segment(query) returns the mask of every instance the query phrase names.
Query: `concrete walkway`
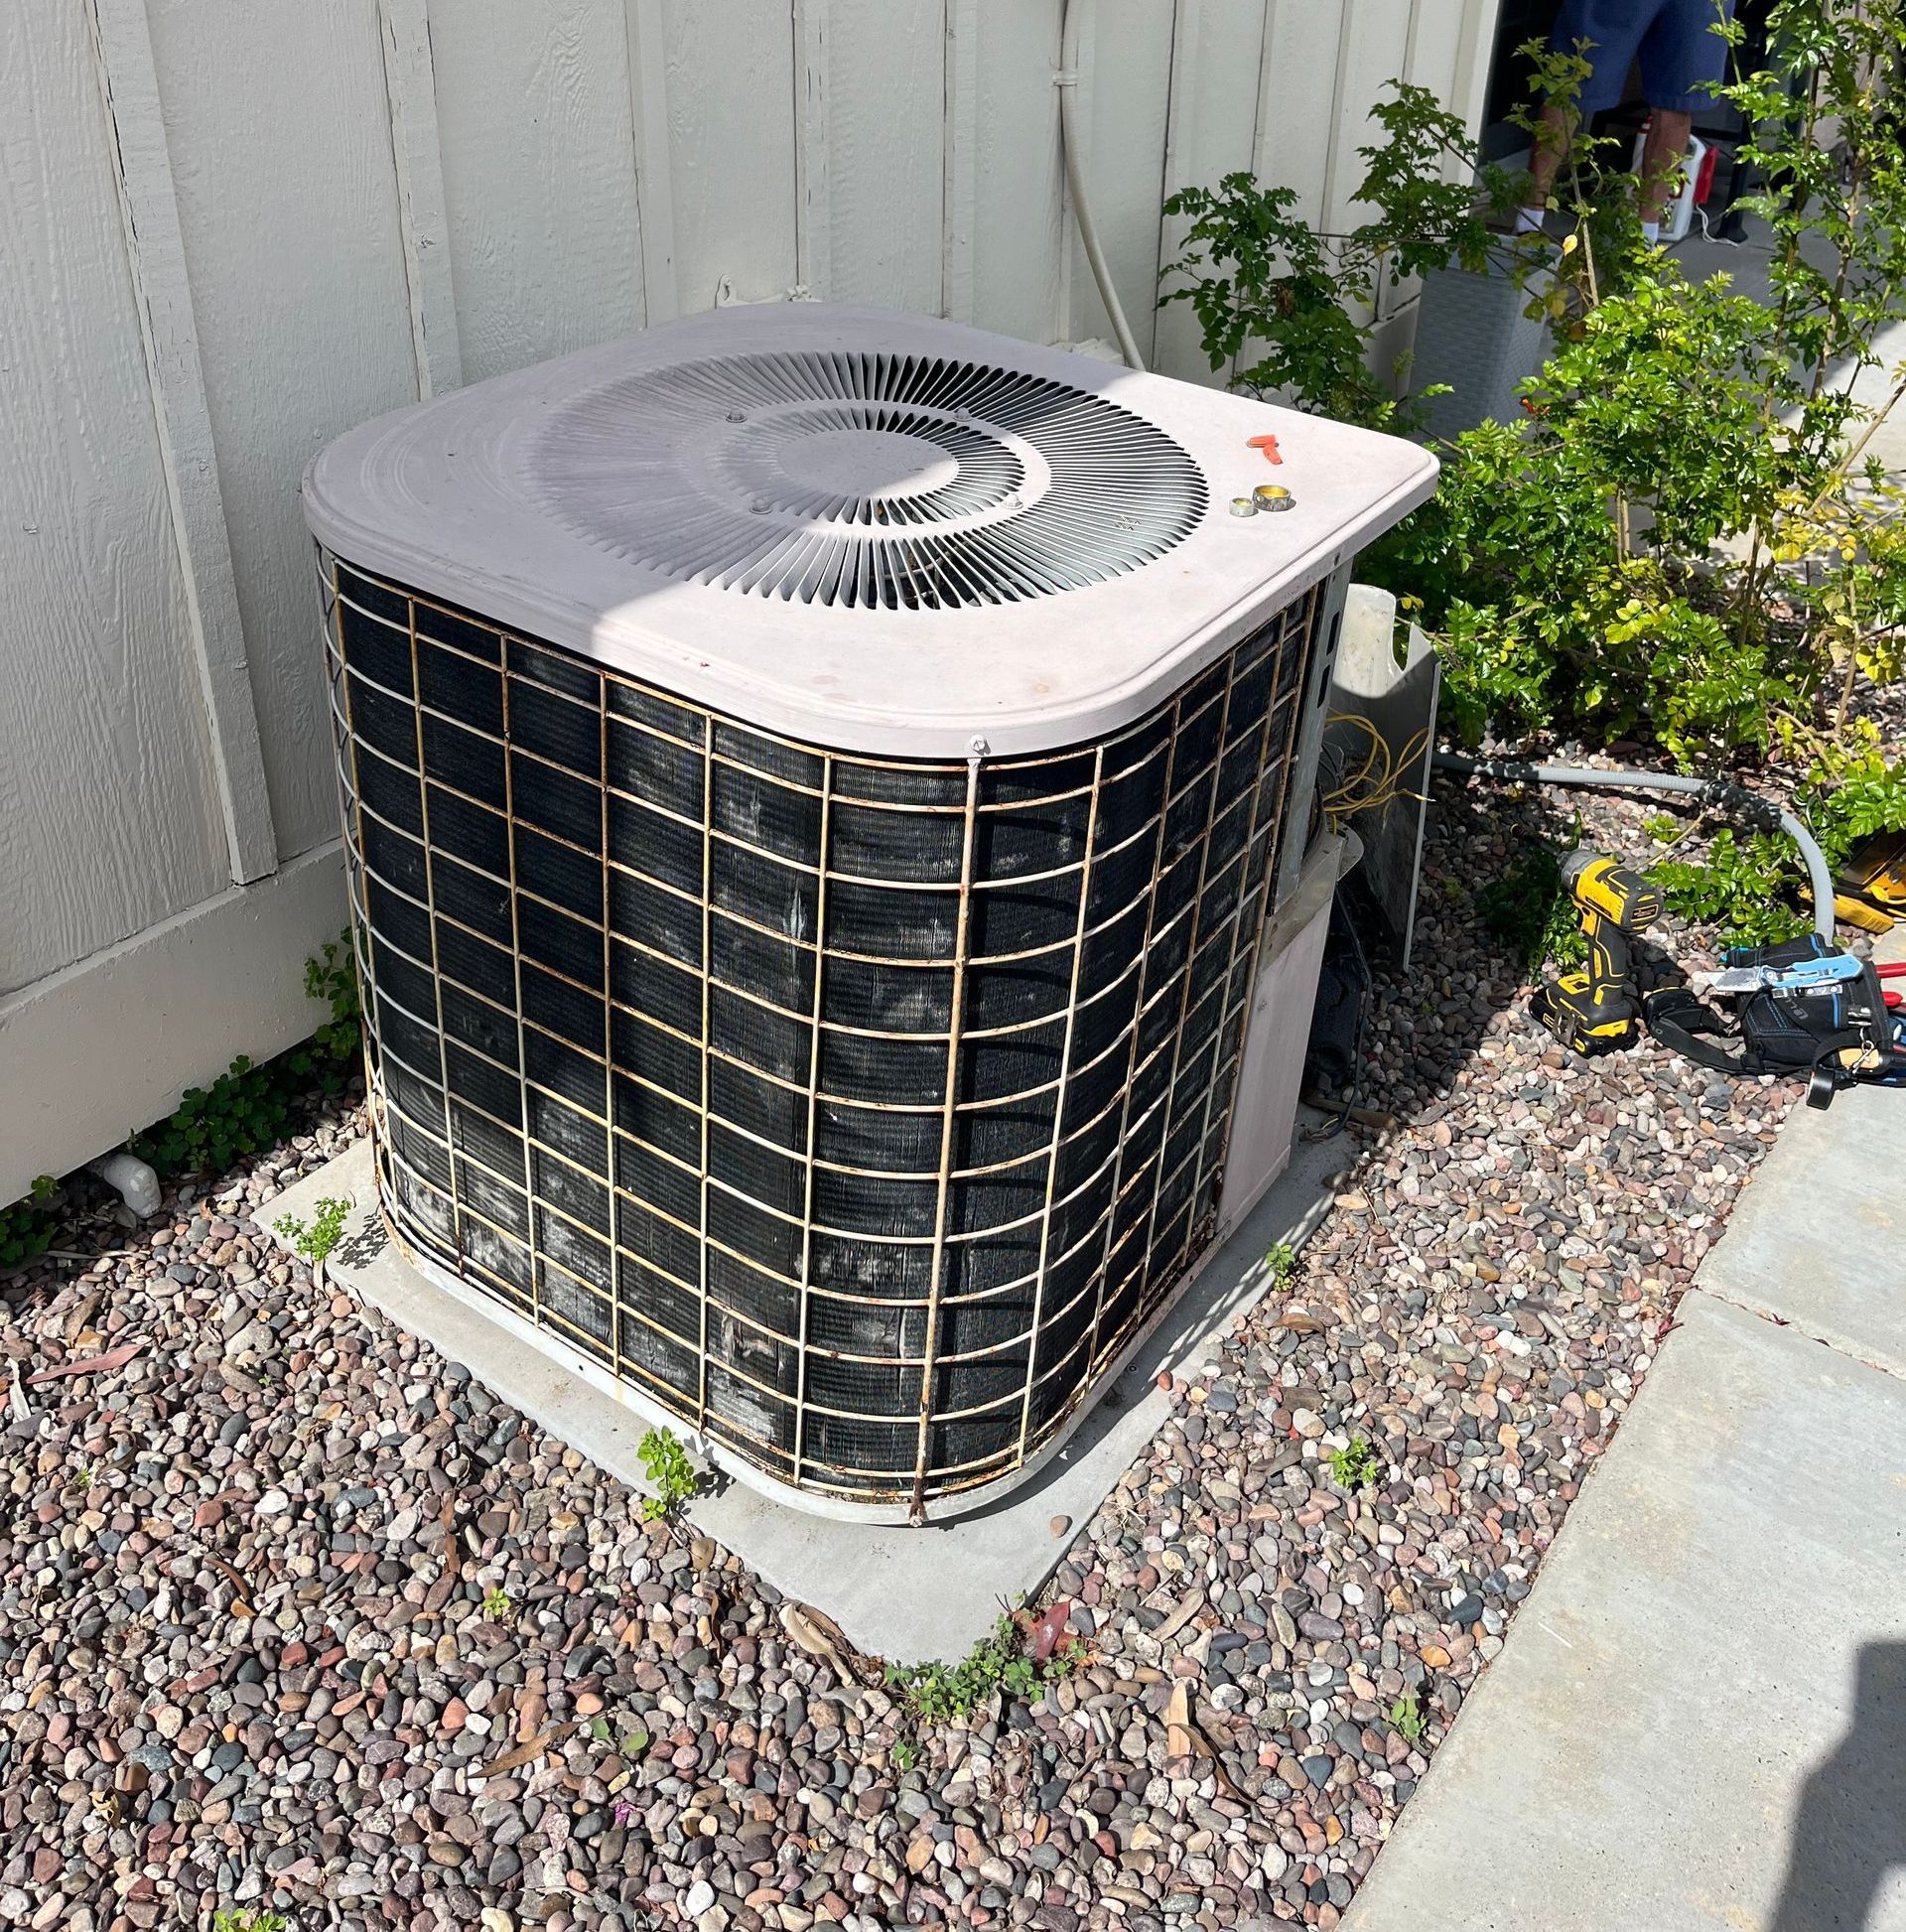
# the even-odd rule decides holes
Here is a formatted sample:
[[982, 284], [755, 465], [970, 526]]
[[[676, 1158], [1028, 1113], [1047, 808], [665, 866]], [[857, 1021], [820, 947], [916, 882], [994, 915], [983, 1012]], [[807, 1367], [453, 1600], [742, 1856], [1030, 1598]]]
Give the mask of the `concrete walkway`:
[[1567, 1518], [1499, 1659], [1472, 1695], [1343, 1923], [1356, 1932], [1906, 1932], [1906, 1093], [1864, 1090], [1840, 1096], [1828, 1114], [1797, 1110], [1714, 1249], [1615, 1443]]

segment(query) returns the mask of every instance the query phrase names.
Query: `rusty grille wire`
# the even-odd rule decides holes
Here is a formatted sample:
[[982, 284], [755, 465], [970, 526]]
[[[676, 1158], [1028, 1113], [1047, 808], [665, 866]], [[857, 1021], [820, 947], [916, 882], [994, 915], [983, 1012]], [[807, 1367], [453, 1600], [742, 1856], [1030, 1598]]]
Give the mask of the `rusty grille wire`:
[[381, 1202], [403, 1242], [780, 1482], [855, 1504], [912, 1505], [1009, 1476], [1053, 1437], [1209, 1242], [1256, 959], [1284, 831], [1289, 772], [1320, 593], [1306, 593], [1148, 717], [1103, 743], [1032, 757], [936, 763], [854, 757], [767, 734], [320, 555]]

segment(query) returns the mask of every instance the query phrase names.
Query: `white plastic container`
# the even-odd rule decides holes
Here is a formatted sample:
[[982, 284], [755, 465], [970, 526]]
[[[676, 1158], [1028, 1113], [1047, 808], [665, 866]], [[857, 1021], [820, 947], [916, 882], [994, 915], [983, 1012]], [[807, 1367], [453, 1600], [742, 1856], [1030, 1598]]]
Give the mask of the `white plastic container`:
[[[1660, 239], [1665, 243], [1677, 242], [1687, 237], [1694, 223], [1698, 190], [1709, 146], [1698, 136], [1691, 135], [1688, 148], [1680, 164], [1680, 188], [1676, 198], [1663, 208]], [[1634, 143], [1632, 165], [1635, 173], [1641, 174], [1647, 134], [1645, 125]]]

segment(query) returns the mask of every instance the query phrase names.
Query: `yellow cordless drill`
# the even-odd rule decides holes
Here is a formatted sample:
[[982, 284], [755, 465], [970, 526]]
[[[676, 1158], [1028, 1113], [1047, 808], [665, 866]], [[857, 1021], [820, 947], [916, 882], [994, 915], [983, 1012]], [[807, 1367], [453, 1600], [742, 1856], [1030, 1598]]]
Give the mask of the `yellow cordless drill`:
[[1632, 977], [1631, 938], [1657, 919], [1663, 910], [1662, 893], [1651, 881], [1608, 856], [1577, 852], [1565, 865], [1561, 879], [1578, 909], [1587, 947], [1587, 965], [1540, 988], [1533, 1003], [1536, 1015], [1564, 1044], [1585, 1055], [1624, 1047], [1636, 1037], [1641, 1008]]

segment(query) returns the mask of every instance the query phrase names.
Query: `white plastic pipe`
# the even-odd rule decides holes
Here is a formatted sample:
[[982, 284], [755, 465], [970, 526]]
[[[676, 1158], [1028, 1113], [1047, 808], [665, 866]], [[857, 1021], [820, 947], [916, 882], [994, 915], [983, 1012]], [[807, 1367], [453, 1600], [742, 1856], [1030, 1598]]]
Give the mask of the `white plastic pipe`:
[[118, 1191], [128, 1208], [141, 1220], [158, 1212], [162, 1198], [162, 1189], [156, 1173], [149, 1165], [122, 1151], [88, 1163], [89, 1170]]
[[1064, 0], [1061, 36], [1061, 70], [1053, 77], [1059, 89], [1059, 111], [1062, 157], [1069, 198], [1080, 240], [1124, 359], [1132, 369], [1143, 372], [1146, 366], [1121, 304], [1093, 222], [1080, 164], [1074, 102], [1077, 89], [1077, 56], [1080, 20], [1090, 0]]

